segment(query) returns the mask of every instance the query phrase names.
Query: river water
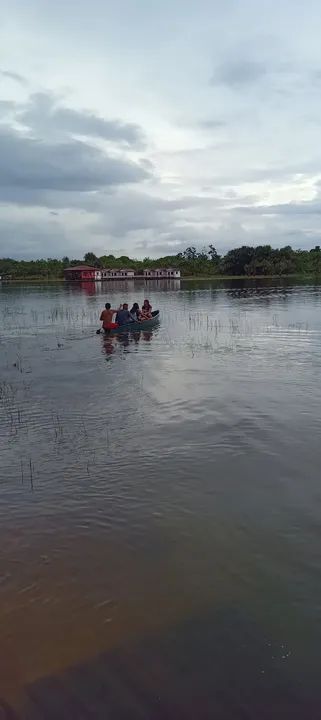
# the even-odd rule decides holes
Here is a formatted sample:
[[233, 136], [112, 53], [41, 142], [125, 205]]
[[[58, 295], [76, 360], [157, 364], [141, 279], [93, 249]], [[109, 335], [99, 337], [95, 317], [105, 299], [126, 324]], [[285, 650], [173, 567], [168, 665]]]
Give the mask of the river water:
[[[77, 286], [1, 286], [0, 301], [0, 699], [18, 718], [138, 718], [224, 718], [321, 718], [320, 662], [321, 658], [321, 494], [320, 467], [321, 417], [321, 286], [311, 284], [165, 281], [155, 284], [114, 283]], [[151, 332], [106, 339], [95, 333], [104, 302], [141, 301], [146, 294], [161, 312], [161, 323]]]

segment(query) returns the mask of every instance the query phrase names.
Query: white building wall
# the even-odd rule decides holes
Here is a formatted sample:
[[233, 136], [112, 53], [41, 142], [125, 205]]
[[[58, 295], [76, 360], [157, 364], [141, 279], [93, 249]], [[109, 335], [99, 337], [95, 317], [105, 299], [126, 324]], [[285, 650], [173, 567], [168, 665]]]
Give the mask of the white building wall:
[[179, 270], [172, 268], [158, 268], [154, 269], [144, 269], [143, 273], [144, 277], [152, 279], [153, 278], [180, 278], [181, 274]]
[[123, 279], [134, 278], [135, 275], [134, 270], [118, 269], [103, 269], [101, 272], [101, 279]]

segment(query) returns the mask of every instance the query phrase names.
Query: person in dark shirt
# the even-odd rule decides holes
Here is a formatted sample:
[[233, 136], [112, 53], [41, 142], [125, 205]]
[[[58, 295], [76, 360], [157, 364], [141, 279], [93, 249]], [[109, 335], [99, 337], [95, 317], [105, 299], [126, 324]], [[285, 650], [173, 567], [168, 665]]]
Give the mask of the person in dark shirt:
[[117, 324], [120, 325], [128, 324], [134, 321], [132, 316], [128, 309], [128, 304], [124, 302], [122, 310], [117, 311], [116, 320]]

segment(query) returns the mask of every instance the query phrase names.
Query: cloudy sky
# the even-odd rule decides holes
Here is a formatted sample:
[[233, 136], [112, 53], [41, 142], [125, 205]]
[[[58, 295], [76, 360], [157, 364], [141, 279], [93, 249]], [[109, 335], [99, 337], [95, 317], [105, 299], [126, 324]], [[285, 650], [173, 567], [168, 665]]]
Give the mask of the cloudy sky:
[[320, 41], [321, 5], [317, 0], [199, 0], [31, 0], [0, 0], [0, 255], [19, 258], [71, 256], [81, 258], [85, 252], [124, 254], [139, 257], [176, 253], [191, 244], [201, 247], [211, 242], [222, 252], [238, 244], [267, 244], [309, 248], [321, 243], [321, 45]]

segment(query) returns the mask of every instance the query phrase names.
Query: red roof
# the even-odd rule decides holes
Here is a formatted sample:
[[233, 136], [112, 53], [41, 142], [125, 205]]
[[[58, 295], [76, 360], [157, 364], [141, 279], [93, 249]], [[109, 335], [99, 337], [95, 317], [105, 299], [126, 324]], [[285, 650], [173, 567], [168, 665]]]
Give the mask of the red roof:
[[80, 265], [76, 266], [71, 266], [65, 269], [66, 272], [75, 271], [82, 271], [80, 270], [89, 271], [94, 271], [98, 269], [92, 266], [84, 265]]

